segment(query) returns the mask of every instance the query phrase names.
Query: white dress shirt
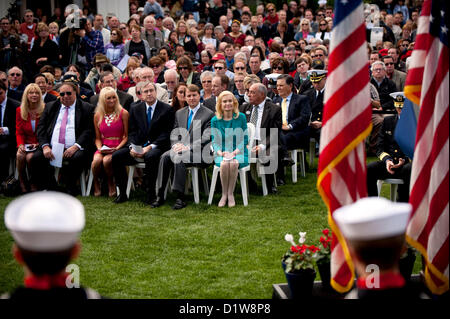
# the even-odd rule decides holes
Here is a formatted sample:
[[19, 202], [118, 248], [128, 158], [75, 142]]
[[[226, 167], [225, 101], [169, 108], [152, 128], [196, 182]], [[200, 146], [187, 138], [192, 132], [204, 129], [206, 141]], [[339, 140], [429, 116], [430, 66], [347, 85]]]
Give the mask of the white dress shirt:
[[[69, 108], [68, 116], [68, 120], [66, 125], [65, 140], [65, 149], [66, 149], [76, 144], [75, 125], [75, 110], [76, 100]], [[62, 105], [61, 106], [55, 125], [52, 136], [51, 142], [52, 146], [59, 142], [59, 137], [62, 121], [65, 111], [66, 106]], [[81, 149], [82, 149], [80, 145], [76, 145]]]
[[[261, 141], [261, 135], [260, 131], [262, 119], [264, 108], [264, 106], [266, 102], [266, 100], [265, 100], [261, 103], [260, 103], [256, 109], [258, 111], [258, 115], [256, 128], [255, 131], [255, 135], [254, 139], [260, 141]], [[258, 146], [261, 148], [262, 152], [266, 148], [264, 144], [259, 143]]]

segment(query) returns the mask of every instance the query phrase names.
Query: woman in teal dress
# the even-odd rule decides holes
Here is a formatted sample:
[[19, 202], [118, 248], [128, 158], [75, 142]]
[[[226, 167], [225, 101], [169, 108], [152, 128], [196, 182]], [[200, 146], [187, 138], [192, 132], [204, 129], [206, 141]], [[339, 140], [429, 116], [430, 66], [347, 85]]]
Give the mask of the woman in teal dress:
[[228, 200], [228, 207], [235, 207], [234, 191], [237, 179], [239, 169], [248, 165], [248, 140], [247, 123], [245, 115], [239, 112], [238, 105], [238, 101], [230, 91], [224, 91], [218, 96], [216, 107], [216, 116], [212, 118], [211, 122], [212, 136], [212, 144], [215, 156], [215, 165], [220, 167], [220, 173], [222, 188], [222, 196], [217, 206], [224, 207]]

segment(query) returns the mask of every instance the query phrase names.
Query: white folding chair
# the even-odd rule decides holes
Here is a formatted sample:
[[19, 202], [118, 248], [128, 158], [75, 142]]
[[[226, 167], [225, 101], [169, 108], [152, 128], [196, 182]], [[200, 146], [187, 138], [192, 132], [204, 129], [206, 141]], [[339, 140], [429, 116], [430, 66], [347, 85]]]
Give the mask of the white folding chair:
[[397, 195], [398, 185], [404, 184], [404, 181], [401, 179], [385, 179], [383, 180], [377, 180], [378, 197], [380, 196], [383, 183], [390, 184], [390, 200], [394, 202], [398, 201], [397, 200]]
[[300, 168], [301, 176], [304, 177], [306, 176], [305, 169], [305, 153], [304, 149], [295, 149], [289, 151], [291, 155], [291, 159], [292, 159], [294, 163], [291, 167], [292, 175], [292, 181], [293, 183], [297, 183], [297, 171], [298, 155], [300, 155]]
[[[191, 183], [191, 179], [192, 181], [192, 188], [194, 196], [194, 201], [197, 205], [200, 201], [199, 196], [199, 181], [198, 176], [200, 168], [198, 167], [192, 166], [190, 167], [186, 167], [187, 172], [188, 176], [188, 180], [186, 184], [185, 193], [189, 192], [188, 191], [189, 186]], [[203, 182], [205, 194], [209, 195], [209, 187], [208, 183], [207, 170], [206, 168], [202, 168], [201, 171]]]
[[[80, 176], [80, 182], [81, 194], [83, 197], [88, 196], [86, 190], [86, 174], [84, 169], [83, 169]], [[59, 177], [60, 168], [59, 167], [55, 167], [54, 170], [54, 177], [57, 183], [58, 183]]]

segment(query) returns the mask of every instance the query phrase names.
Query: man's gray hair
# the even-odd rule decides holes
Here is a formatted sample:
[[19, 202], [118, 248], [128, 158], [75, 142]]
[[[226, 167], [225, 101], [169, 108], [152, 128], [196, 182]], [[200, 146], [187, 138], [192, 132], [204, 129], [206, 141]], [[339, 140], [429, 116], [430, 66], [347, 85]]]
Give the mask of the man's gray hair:
[[210, 71], [204, 71], [200, 76], [200, 81], [203, 81], [204, 78], [209, 77], [213, 78], [214, 77], [214, 73]]
[[154, 82], [150, 81], [142, 81], [140, 82], [136, 85], [136, 90], [137, 92], [141, 92], [141, 90], [145, 87], [149, 85], [152, 85], [156, 91], [156, 86]]
[[169, 69], [165, 71], [164, 75], [164, 79], [166, 80], [166, 76], [173, 75], [175, 75], [178, 82], [179, 78], [179, 74], [176, 71], [172, 69]]
[[294, 53], [295, 55], [295, 51], [296, 51], [294, 47], [290, 46], [289, 47], [285, 47], [283, 51], [283, 53], [290, 52]]
[[224, 33], [225, 33], [225, 31], [223, 27], [219, 25], [220, 26], [216, 26], [214, 29], [214, 31], [218, 31]]
[[242, 51], [238, 52], [234, 55], [234, 60], [240, 59], [244, 60], [247, 65], [248, 60], [247, 59], [247, 54], [246, 56], [245, 52], [240, 52]]
[[375, 65], [381, 65], [386, 72], [386, 66], [384, 62], [380, 61], [376, 61], [372, 63], [371, 67], [371, 71], [373, 71]]
[[257, 84], [252, 84], [257, 86], [257, 90], [261, 93], [264, 95], [262, 96], [267, 96], [267, 89], [265, 85], [261, 83], [255, 83]]

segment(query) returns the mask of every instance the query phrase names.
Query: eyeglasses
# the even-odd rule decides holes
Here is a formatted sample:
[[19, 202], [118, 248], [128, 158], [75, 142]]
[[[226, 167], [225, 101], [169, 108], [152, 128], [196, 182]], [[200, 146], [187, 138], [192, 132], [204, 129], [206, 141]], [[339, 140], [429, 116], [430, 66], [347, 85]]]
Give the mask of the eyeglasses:
[[148, 65], [152, 68], [156, 68], [160, 66], [161, 65]]
[[274, 12], [274, 9], [269, 9], [268, 12]]
[[243, 80], [236, 80], [233, 82], [237, 83], [241, 83], [245, 81]]
[[324, 57], [324, 55], [322, 54], [316, 54], [315, 57]]
[[200, 83], [212, 83], [212, 80], [205, 80]]
[[0, 81], [5, 82], [7, 82], [7, 79], [6, 78], [2, 78], [1, 80], [0, 78]]
[[181, 66], [177, 68], [179, 71], [182, 70], [188, 70], [188, 67], [185, 67]]
[[25, 15], [25, 17], [33, 17], [33, 15]]
[[303, 26], [308, 26], [310, 24], [300, 24]]
[[9, 25], [11, 23], [8, 22], [6, 23], [1, 23], [1, 25]]
[[389, 62], [384, 64], [387, 66], [390, 65], [394, 65], [394, 63], [393, 62]]
[[320, 24], [320, 26], [327, 26], [327, 24]]
[[111, 33], [111, 35], [117, 35], [117, 33]]
[[60, 92], [59, 96], [60, 95], [62, 97], [66, 96], [64, 95], [71, 96], [72, 94], [73, 93], [69, 91], [67, 92]]
[[281, 70], [285, 69], [281, 66], [277, 66], [272, 69], [276, 70]]
[[11, 73], [10, 76], [17, 77], [19, 77], [23, 75], [19, 73], [18, 73]]
[[236, 70], [245, 70], [245, 67], [235, 67]]
[[218, 70], [222, 70], [225, 68], [221, 67], [214, 67], [214, 69]]

